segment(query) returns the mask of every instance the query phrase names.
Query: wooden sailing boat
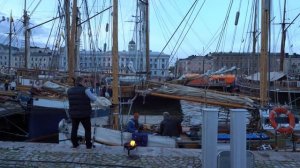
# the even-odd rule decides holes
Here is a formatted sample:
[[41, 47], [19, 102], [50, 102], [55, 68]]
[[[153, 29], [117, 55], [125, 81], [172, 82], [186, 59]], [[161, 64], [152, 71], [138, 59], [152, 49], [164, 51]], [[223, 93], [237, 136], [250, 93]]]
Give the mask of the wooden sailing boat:
[[[113, 107], [113, 129], [109, 128], [102, 127], [107, 124], [107, 117], [100, 117], [92, 118], [92, 123], [94, 123], [92, 127], [93, 132], [92, 134], [95, 145], [99, 144], [116, 145], [123, 145], [123, 143], [128, 142], [131, 138], [131, 133], [120, 131], [119, 120], [119, 91], [119, 87], [118, 54], [118, 12], [118, 0], [114, 0], [113, 3], [113, 51], [112, 49], [113, 57], [113, 84], [112, 82], [113, 88], [113, 95], [112, 99]], [[158, 136], [154, 135], [148, 135], [148, 146], [172, 147], [175, 147], [175, 140], [174, 138]], [[64, 140], [67, 140], [71, 130], [71, 125], [62, 120], [59, 125], [60, 129], [59, 138], [61, 143], [70, 143]], [[82, 127], [79, 127], [78, 136], [84, 136], [84, 132]], [[162, 118], [162, 116], [160, 118], [155, 120], [158, 125]], [[121, 125], [124, 125], [123, 121]], [[150, 123], [153, 124], [155, 123]]]
[[[278, 112], [274, 110], [276, 109], [276, 108], [271, 111], [266, 107], [269, 105], [268, 94], [269, 87], [268, 84], [268, 56], [268, 33], [269, 23], [270, 17], [269, 19], [270, 6], [269, 1], [265, 0], [266, 1], [262, 1], [262, 31], [261, 36], [262, 34], [261, 41], [262, 45], [261, 49], [260, 64], [260, 70], [261, 74], [260, 79], [260, 94], [261, 108], [260, 112], [261, 120], [261, 125], [264, 130], [275, 131], [276, 137], [277, 135], [278, 128], [272, 128], [275, 127], [268, 122], [271, 120], [271, 114], [275, 112], [272, 111]], [[296, 116], [296, 118], [291, 118], [289, 116], [289, 120], [294, 119], [295, 121], [294, 127], [290, 125], [291, 121], [288, 122], [277, 120], [279, 125], [277, 126], [283, 128], [287, 128], [291, 127], [294, 131], [299, 131], [300, 129], [300, 125], [299, 120]], [[279, 118], [283, 118], [279, 116], [281, 115], [275, 117]], [[288, 108], [286, 107], [280, 107], [283, 108]], [[268, 2], [269, 3], [264, 3], [264, 2]], [[285, 39], [285, 37], [282, 38]]]
[[[282, 33], [281, 50], [280, 54], [268, 53], [269, 52], [268, 48], [264, 49], [264, 47], [268, 47], [268, 32], [262, 32], [264, 31], [268, 31], [269, 27], [268, 23], [262, 23], [262, 28], [267, 29], [262, 31], [261, 35], [262, 39], [262, 47], [259, 58], [259, 64], [253, 62], [254, 57], [258, 57], [258, 54], [255, 54], [256, 39], [257, 33], [253, 32], [253, 47], [251, 59], [253, 64], [258, 64], [260, 68], [259, 72], [252, 74], [248, 74], [249, 76], [242, 77], [237, 80], [237, 84], [240, 88], [240, 92], [251, 96], [256, 96], [261, 98], [261, 103], [264, 105], [268, 104], [269, 102], [275, 104], [283, 104], [290, 105], [296, 107], [300, 105], [300, 101], [298, 98], [300, 95], [300, 89], [297, 84], [299, 81], [290, 78], [289, 74], [284, 72], [283, 69], [285, 53], [284, 51], [285, 45], [285, 39], [287, 28], [285, 28], [285, 4], [284, 6], [284, 11], [282, 27]], [[279, 71], [274, 70], [274, 64], [276, 65], [275, 59], [280, 57]], [[256, 20], [254, 16], [254, 27], [256, 30]], [[261, 21], [269, 21], [269, 19], [265, 18]], [[269, 69], [273, 69], [272, 71]], [[269, 66], [272, 65], [272, 67]]]

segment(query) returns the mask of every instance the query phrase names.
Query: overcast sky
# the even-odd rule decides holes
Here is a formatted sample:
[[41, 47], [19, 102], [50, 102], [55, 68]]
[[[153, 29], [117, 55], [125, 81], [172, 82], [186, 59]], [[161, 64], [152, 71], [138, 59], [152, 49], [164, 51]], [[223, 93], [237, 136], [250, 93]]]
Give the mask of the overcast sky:
[[[250, 13], [254, 0], [242, 0], [238, 1], [226, 0], [198, 0], [191, 16], [187, 15], [186, 19], [165, 48], [164, 53], [171, 54], [173, 59], [186, 57], [190, 55], [204, 55], [210, 52], [226, 52], [230, 51], [237, 52], [251, 52], [251, 36], [253, 21], [250, 25]], [[149, 0], [150, 8], [150, 50], [161, 52], [167, 42], [191, 7], [195, 0]], [[119, 0], [119, 50], [127, 50], [127, 45], [130, 40], [134, 38], [134, 23], [129, 21], [134, 21], [136, 0]], [[27, 0], [27, 9], [30, 15], [30, 27], [48, 20], [56, 16], [58, 7], [58, 0], [40, 0]], [[280, 48], [280, 23], [282, 23], [282, 12], [284, 0], [272, 0], [272, 21], [271, 25], [272, 29], [271, 34], [272, 52], [279, 52]], [[12, 11], [16, 31], [23, 32], [19, 30], [22, 26], [21, 22], [24, 6], [24, 1], [20, 0], [0, 0], [0, 5], [1, 9], [0, 16], [8, 17]], [[105, 24], [110, 21], [107, 17], [111, 14], [107, 11], [91, 20], [92, 32], [98, 35], [98, 47], [100, 50], [105, 42], [111, 44], [110, 34], [105, 32]], [[286, 45], [286, 52], [293, 53], [300, 53], [300, 17], [289, 27]], [[53, 22], [51, 22], [32, 30], [31, 46], [45, 44], [50, 33]], [[290, 23], [300, 12], [300, 5], [299, 0], [287, 0], [286, 22]], [[94, 15], [97, 11], [110, 6], [109, 1], [99, 0], [89, 0], [90, 16]], [[9, 23], [3, 20], [0, 24], [0, 43], [8, 43], [7, 36], [9, 29]], [[12, 42], [16, 45], [22, 46], [23, 37], [20, 32], [17, 38]], [[237, 10], [240, 14], [238, 25], [234, 25]], [[228, 21], [222, 33], [221, 31], [228, 12]], [[86, 39], [81, 45], [82, 48], [88, 46]], [[80, 9], [84, 9], [82, 1], [78, 0]], [[257, 35], [260, 41], [260, 28], [258, 25]], [[182, 43], [179, 48], [173, 46], [177, 43], [178, 44]], [[55, 26], [52, 31], [54, 33], [59, 26]], [[259, 51], [260, 42], [258, 43], [257, 51]], [[190, 17], [189, 21], [186, 25], [186, 20]], [[258, 20], [260, 25], [260, 15]], [[259, 0], [259, 5], [261, 4], [261, 0]], [[102, 22], [98, 21], [102, 18]], [[54, 22], [57, 25], [58, 21]], [[187, 29], [189, 31], [186, 35]]]

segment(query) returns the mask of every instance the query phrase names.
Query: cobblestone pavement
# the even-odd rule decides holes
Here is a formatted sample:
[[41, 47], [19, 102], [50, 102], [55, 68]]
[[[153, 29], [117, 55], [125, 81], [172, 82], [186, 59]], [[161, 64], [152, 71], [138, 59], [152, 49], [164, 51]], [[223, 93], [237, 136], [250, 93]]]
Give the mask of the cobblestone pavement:
[[[102, 167], [100, 168], [111, 167], [117, 168], [126, 167], [144, 167], [142, 168], [163, 167], [169, 168], [179, 167], [196, 168], [201, 167], [201, 150], [197, 149], [179, 149], [144, 147], [137, 148], [136, 150], [132, 151], [130, 156], [127, 155], [127, 151], [120, 147], [97, 146], [95, 149], [87, 149], [82, 145], [78, 148], [74, 149], [67, 145], [40, 143], [7, 142], [0, 142], [0, 167], [30, 167], [34, 168], [39, 167], [47, 168], [58, 167], [70, 168], [76, 167], [80, 168], [93, 167]], [[281, 152], [265, 151], [261, 152], [255, 151], [253, 153], [255, 157], [255, 167], [271, 168], [286, 167], [290, 168], [291, 167], [300, 168], [300, 152]]]

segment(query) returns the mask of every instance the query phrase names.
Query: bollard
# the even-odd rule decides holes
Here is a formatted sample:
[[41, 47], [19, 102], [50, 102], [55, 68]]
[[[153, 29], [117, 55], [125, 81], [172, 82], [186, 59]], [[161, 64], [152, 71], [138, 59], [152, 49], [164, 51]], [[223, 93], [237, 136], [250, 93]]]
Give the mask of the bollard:
[[247, 160], [246, 159], [246, 114], [247, 110], [243, 109], [230, 109], [230, 156], [231, 168], [239, 168], [246, 167]]
[[203, 111], [202, 134], [202, 166], [205, 168], [216, 168], [217, 166], [217, 145], [218, 117], [218, 113], [219, 109], [217, 108], [203, 108], [202, 111]]

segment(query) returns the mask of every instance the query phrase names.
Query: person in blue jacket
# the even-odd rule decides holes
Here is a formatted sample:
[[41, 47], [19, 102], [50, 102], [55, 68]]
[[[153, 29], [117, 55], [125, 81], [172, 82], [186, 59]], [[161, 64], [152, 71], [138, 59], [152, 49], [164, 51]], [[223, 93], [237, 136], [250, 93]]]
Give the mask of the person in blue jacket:
[[133, 133], [137, 132], [142, 129], [142, 126], [140, 125], [138, 121], [139, 117], [139, 112], [134, 112], [133, 114], [133, 118], [130, 119], [127, 124], [127, 132]]

